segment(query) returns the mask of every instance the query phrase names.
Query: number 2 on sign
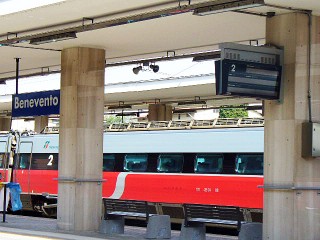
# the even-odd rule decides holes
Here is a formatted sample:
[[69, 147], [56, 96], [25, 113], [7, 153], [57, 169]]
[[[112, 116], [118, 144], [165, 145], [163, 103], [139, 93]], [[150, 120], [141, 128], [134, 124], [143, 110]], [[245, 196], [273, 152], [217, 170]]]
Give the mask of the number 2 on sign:
[[48, 159], [49, 161], [47, 165], [48, 166], [52, 166], [53, 159], [53, 155], [49, 155]]
[[236, 71], [236, 66], [237, 65], [233, 64], [231, 66], [231, 71], [234, 72]]

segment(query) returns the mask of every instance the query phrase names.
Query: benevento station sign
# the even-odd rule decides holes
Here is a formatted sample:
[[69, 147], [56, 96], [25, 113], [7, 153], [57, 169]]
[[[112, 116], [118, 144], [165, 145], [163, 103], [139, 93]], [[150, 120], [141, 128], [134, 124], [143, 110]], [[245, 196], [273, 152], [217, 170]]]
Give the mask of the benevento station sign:
[[22, 94], [17, 94], [12, 96], [12, 117], [40, 116], [54, 114], [59, 114], [60, 104], [60, 90], [56, 90], [52, 91], [37, 92]]

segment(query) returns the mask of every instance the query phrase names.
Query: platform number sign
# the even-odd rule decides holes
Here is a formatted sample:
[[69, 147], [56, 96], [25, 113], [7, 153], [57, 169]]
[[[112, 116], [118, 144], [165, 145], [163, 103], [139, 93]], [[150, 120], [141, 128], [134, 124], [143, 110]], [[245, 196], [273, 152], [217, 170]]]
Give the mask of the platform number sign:
[[236, 66], [237, 65], [233, 64], [231, 66], [231, 72], [235, 72], [236, 70]]
[[53, 155], [49, 155], [48, 159], [49, 161], [47, 165], [47, 166], [51, 166], [54, 164], [52, 163], [54, 158], [53, 159]]

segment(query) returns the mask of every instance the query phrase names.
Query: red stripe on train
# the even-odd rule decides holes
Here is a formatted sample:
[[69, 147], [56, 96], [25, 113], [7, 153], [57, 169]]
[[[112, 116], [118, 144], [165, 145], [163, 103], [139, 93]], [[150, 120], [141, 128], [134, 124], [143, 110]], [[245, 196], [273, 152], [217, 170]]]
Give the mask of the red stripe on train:
[[[190, 203], [239, 206], [245, 208], [263, 208], [263, 189], [258, 188], [259, 185], [263, 185], [263, 177], [259, 176], [214, 175], [178, 174], [148, 173], [122, 173], [123, 183], [120, 179], [121, 173], [111, 172], [104, 172], [103, 177], [106, 181], [103, 185], [103, 197], [108, 197], [112, 196], [116, 189], [120, 192], [119, 198], [123, 199], [140, 200], [144, 200], [152, 202], [183, 203]], [[57, 194], [57, 188], [58, 182], [53, 180], [57, 175], [57, 171], [42, 171], [36, 170], [28, 172], [28, 171], [16, 171], [16, 175], [21, 185], [23, 192], [40, 193], [47, 192], [51, 194]], [[28, 190], [28, 183], [31, 185]]]
[[[123, 199], [140, 200], [144, 200], [152, 202], [185, 203], [211, 204], [218, 205], [226, 205], [239, 206], [245, 208], [263, 208], [263, 189], [258, 188], [259, 185], [263, 185], [263, 177], [257, 176], [216, 175], [174, 174], [146, 174], [128, 173], [125, 179], [125, 186], [117, 186], [117, 188], [123, 188], [123, 193], [119, 198]], [[118, 174], [112, 173], [104, 173], [104, 178], [108, 179], [103, 188], [104, 197], [110, 197], [115, 190], [115, 185], [117, 181]]]

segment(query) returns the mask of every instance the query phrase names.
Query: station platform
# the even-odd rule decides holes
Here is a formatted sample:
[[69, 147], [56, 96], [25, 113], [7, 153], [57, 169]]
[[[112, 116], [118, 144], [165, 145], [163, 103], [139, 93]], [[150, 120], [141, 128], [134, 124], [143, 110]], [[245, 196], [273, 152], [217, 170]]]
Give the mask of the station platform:
[[[112, 236], [95, 232], [68, 232], [57, 230], [57, 220], [55, 219], [36, 217], [12, 215], [8, 214], [6, 216], [6, 222], [0, 222], [0, 240], [17, 240], [21, 239], [26, 240], [49, 240], [64, 239], [71, 240], [75, 239], [80, 240], [96, 240], [101, 239], [120, 240], [131, 240], [144, 239], [146, 228], [142, 227], [125, 226], [125, 233], [120, 235], [112, 235]], [[206, 237], [207, 240], [236, 240], [239, 238], [235, 236], [230, 236], [211, 234], [207, 234]], [[178, 240], [179, 238], [180, 231], [172, 230], [171, 233], [171, 239]]]

